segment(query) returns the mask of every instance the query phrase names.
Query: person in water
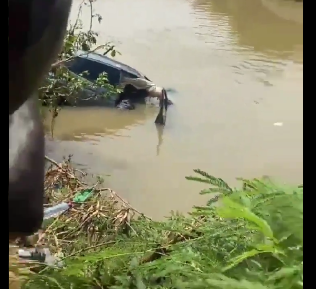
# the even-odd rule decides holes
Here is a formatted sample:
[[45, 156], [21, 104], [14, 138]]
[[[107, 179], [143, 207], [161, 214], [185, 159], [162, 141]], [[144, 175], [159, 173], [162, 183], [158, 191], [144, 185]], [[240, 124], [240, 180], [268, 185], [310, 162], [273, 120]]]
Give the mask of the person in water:
[[8, 43], [9, 65], [9, 183], [8, 202], [9, 224], [9, 239], [26, 236], [35, 233], [40, 227], [43, 220], [44, 176], [44, 133], [37, 105], [36, 92], [41, 82], [47, 74], [51, 65], [56, 59], [62, 47], [72, 2], [71, 0], [8, 0], [9, 14], [9, 35]]

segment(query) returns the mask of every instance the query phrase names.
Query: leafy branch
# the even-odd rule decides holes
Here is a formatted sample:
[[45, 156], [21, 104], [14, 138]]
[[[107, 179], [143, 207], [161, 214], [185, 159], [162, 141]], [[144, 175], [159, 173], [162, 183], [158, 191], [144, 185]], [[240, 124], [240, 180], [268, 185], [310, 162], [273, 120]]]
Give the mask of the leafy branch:
[[[67, 103], [72, 105], [76, 103], [79, 97], [84, 101], [99, 98], [105, 98], [115, 95], [122, 91], [118, 88], [114, 87], [110, 84], [106, 73], [101, 73], [95, 82], [90, 82], [84, 77], [89, 72], [85, 72], [79, 75], [75, 75], [68, 70], [67, 64], [76, 58], [76, 51], [83, 51], [83, 55], [98, 51], [104, 51], [103, 55], [111, 54], [112, 57], [119, 53], [113, 44], [109, 42], [101, 45], [97, 44], [98, 33], [93, 30], [93, 24], [96, 19], [99, 23], [103, 20], [99, 14], [95, 14], [93, 8], [94, 1], [87, 0], [83, 0], [80, 5], [75, 23], [69, 25], [64, 41], [63, 48], [56, 61], [52, 66], [48, 77], [39, 89], [39, 96], [40, 104], [48, 108], [51, 116], [50, 130], [53, 137], [55, 120], [63, 104]], [[90, 18], [89, 29], [85, 32], [81, 18], [81, 12], [84, 7], [88, 8], [90, 12]], [[88, 96], [85, 98], [82, 97], [82, 91], [88, 92]]]

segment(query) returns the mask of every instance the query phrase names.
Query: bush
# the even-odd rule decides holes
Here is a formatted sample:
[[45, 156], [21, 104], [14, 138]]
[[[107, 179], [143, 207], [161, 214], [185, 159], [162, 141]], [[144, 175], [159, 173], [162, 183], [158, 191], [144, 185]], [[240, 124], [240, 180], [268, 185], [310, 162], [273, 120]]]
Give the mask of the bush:
[[[102, 22], [102, 17], [98, 14], [94, 13], [93, 6], [94, 1], [84, 0], [80, 5], [77, 17], [75, 22], [73, 25], [69, 25], [64, 41], [63, 49], [59, 55], [57, 60], [52, 66], [48, 77], [39, 89], [39, 99], [41, 104], [48, 107], [52, 117], [52, 129], [53, 131], [54, 120], [58, 115], [61, 106], [65, 103], [72, 104], [76, 104], [78, 95], [85, 89], [89, 88], [90, 90], [99, 87], [105, 88], [106, 93], [103, 95], [93, 95], [92, 97], [98, 98], [103, 97], [107, 97], [118, 94], [121, 90], [109, 84], [106, 73], [101, 74], [94, 84], [88, 81], [83, 76], [89, 72], [85, 72], [78, 77], [72, 73], [67, 68], [67, 64], [74, 59], [74, 53], [79, 50], [84, 51], [84, 53], [94, 52], [98, 52], [104, 55], [110, 54], [114, 57], [118, 52], [113, 44], [109, 42], [101, 45], [97, 45], [98, 32], [93, 31], [93, 24], [95, 20]], [[80, 18], [83, 7], [90, 9], [91, 15], [89, 28], [86, 32], [83, 28], [83, 24]]]
[[[201, 194], [219, 193], [218, 197], [212, 197], [205, 207], [194, 207], [188, 216], [173, 214], [163, 222], [158, 222], [141, 215], [136, 218], [127, 217], [133, 209], [125, 206], [120, 208], [107, 205], [109, 200], [102, 204], [95, 199], [94, 215], [88, 215], [93, 211], [85, 210], [86, 214], [97, 229], [91, 230], [89, 226], [73, 239], [68, 232], [67, 241], [57, 250], [65, 253], [65, 266], [61, 269], [46, 268], [29, 280], [24, 288], [125, 288], [183, 288], [250, 289], [303, 289], [303, 186], [296, 188], [279, 186], [267, 180], [243, 180], [243, 189], [232, 189], [224, 181], [199, 170], [194, 170], [200, 177], [188, 177], [187, 179], [207, 184], [210, 188], [203, 190]], [[82, 224], [77, 215], [72, 219], [68, 215], [63, 217], [64, 223], [59, 222], [58, 227], [57, 238], [70, 228], [76, 228], [75, 219]], [[98, 232], [98, 238], [91, 240], [92, 233]]]

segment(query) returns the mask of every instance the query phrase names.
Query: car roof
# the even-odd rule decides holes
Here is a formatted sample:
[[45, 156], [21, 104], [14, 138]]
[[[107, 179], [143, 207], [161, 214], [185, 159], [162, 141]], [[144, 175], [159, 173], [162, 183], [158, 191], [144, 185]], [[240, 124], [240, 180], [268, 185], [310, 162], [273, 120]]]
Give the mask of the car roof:
[[129, 66], [118, 61], [101, 54], [93, 52], [77, 51], [74, 55], [81, 58], [86, 58], [90, 60], [98, 62], [118, 69], [123, 70], [136, 76], [140, 78], [145, 78], [144, 74], [141, 73], [135, 69]]

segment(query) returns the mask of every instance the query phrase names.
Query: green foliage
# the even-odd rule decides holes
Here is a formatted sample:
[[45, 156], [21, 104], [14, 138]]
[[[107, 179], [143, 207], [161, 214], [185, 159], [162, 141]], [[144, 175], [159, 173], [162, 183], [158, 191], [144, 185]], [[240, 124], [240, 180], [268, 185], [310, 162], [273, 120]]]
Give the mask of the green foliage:
[[[199, 170], [195, 170], [198, 176], [188, 177], [186, 179], [207, 184], [210, 188], [201, 192], [201, 194], [210, 194], [210, 200], [206, 206], [196, 207], [186, 216], [173, 214], [163, 222], [155, 222], [142, 217], [130, 221], [131, 230], [117, 234], [115, 239], [84, 250], [81, 242], [79, 253], [71, 253], [64, 259], [65, 265], [62, 269], [45, 268], [40, 274], [34, 276], [24, 287], [33, 289], [38, 288], [108, 288], [119, 289], [136, 288], [141, 289], [145, 288], [210, 289], [303, 289], [303, 187], [295, 188], [280, 186], [267, 180], [243, 180], [243, 189], [231, 188], [226, 182]], [[213, 193], [218, 193], [219, 197], [214, 197]], [[108, 219], [104, 216], [104, 225]]]
[[[84, 0], [80, 6], [76, 20], [73, 25], [69, 25], [64, 41], [63, 49], [59, 55], [57, 61], [51, 66], [51, 70], [48, 77], [39, 89], [39, 98], [42, 105], [47, 106], [51, 112], [52, 118], [52, 128], [53, 122], [59, 111], [62, 104], [67, 103], [71, 105], [75, 105], [79, 96], [83, 96], [82, 92], [85, 91], [84, 96], [88, 96], [88, 101], [92, 98], [100, 98], [114, 96], [122, 90], [109, 84], [106, 73], [100, 75], [95, 83], [86, 80], [83, 74], [78, 77], [72, 73], [67, 68], [67, 64], [74, 60], [74, 53], [79, 50], [85, 53], [99, 51], [103, 51], [103, 55], [110, 53], [113, 57], [119, 53], [111, 43], [106, 43], [101, 45], [97, 45], [98, 33], [92, 30], [94, 20], [101, 22], [102, 18], [99, 14], [94, 14], [93, 7], [94, 1]], [[83, 24], [80, 18], [83, 7], [90, 9], [91, 15], [89, 28], [87, 31], [83, 29]], [[95, 93], [96, 88], [103, 88], [104, 92], [100, 93], [100, 89]]]

